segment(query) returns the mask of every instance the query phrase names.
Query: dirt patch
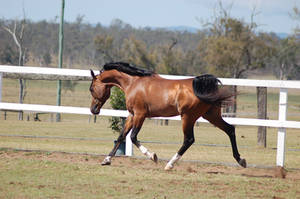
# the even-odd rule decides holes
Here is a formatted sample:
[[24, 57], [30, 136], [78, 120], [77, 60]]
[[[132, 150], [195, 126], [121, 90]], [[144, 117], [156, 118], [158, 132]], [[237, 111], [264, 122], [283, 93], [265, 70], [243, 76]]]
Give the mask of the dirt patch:
[[[215, 175], [220, 174], [229, 175], [227, 174], [240, 175], [249, 177], [278, 178], [284, 178], [289, 179], [300, 180], [300, 170], [285, 171], [285, 169], [278, 167], [268, 169], [256, 168], [250, 168], [232, 167], [219, 165], [207, 164], [203, 164], [191, 162], [180, 161], [174, 168], [171, 172], [195, 173], [205, 173]], [[76, 154], [57, 152], [34, 152], [14, 151], [9, 150], [5, 151], [0, 151], [0, 158], [11, 159], [16, 159], [23, 158], [52, 161], [61, 162], [67, 162], [83, 164], [98, 165], [100, 166], [101, 161], [104, 159], [104, 156], [96, 155]], [[125, 167], [147, 169], [163, 170], [166, 163], [166, 161], [159, 160], [157, 164], [149, 160], [141, 158], [123, 157], [115, 157], [112, 161], [112, 167]]]

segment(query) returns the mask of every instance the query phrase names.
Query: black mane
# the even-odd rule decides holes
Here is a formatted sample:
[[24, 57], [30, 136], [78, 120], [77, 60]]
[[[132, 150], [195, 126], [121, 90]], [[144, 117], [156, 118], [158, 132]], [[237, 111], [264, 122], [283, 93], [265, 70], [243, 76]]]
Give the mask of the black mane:
[[127, 74], [134, 76], [150, 76], [154, 74], [154, 72], [138, 68], [127, 63], [121, 62], [111, 62], [113, 63], [108, 63], [104, 65], [103, 70], [105, 71], [109, 70], [113, 70], [114, 69]]

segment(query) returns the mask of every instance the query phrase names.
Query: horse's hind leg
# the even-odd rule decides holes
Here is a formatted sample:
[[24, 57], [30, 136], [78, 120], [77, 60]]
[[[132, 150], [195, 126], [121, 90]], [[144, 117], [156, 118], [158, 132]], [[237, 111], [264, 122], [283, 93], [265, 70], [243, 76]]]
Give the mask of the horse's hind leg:
[[165, 167], [165, 170], [171, 170], [174, 166], [174, 165], [182, 156], [186, 151], [194, 142], [195, 141], [193, 128], [196, 120], [195, 118], [192, 118], [186, 115], [183, 115], [182, 118], [182, 124], [184, 135], [184, 141], [180, 149], [179, 150], [171, 159], [167, 164]]
[[111, 163], [111, 158], [116, 155], [115, 154], [120, 144], [125, 140], [127, 135], [132, 128], [133, 124], [132, 115], [129, 115], [126, 120], [125, 126], [124, 127], [117, 140], [116, 145], [115, 143], [114, 147], [107, 157], [102, 161], [101, 165], [110, 165]]
[[241, 159], [238, 150], [236, 142], [235, 127], [232, 125], [231, 125], [224, 121], [221, 115], [221, 108], [222, 107], [214, 106], [210, 108], [208, 112], [203, 115], [203, 119], [204, 118], [209, 121], [209, 122], [222, 130], [229, 136], [232, 148], [233, 156], [240, 165], [245, 168], [247, 164], [245, 159]]

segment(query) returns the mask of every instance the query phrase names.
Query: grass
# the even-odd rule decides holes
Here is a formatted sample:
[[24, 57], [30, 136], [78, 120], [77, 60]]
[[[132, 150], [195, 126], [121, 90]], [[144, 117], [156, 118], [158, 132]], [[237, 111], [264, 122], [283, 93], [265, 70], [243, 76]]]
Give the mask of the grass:
[[[115, 158], [111, 167], [100, 167], [99, 163], [111, 149], [118, 134], [111, 131], [107, 117], [97, 117], [97, 123], [89, 123], [89, 116], [80, 115], [62, 114], [62, 122], [58, 123], [51, 122], [51, 114], [40, 114], [41, 123], [32, 121], [33, 113], [25, 113], [31, 121], [17, 121], [17, 113], [7, 112], [7, 120], [3, 120], [3, 112], [0, 112], [0, 169], [0, 198], [151, 198], [227, 198], [299, 198], [300, 174], [291, 168], [300, 169], [300, 135], [298, 129], [287, 129], [286, 158], [286, 166], [289, 175], [295, 178], [281, 179], [273, 178], [269, 169], [263, 170], [258, 176], [259, 168], [244, 169], [237, 167], [230, 167], [222, 166], [218, 163], [226, 163], [230, 165], [236, 165], [232, 155], [229, 139], [225, 134], [211, 125], [202, 123], [195, 127], [196, 143], [186, 152], [174, 171], [168, 172], [163, 171], [166, 161], [160, 161], [157, 166], [148, 160], [134, 158], [130, 159]], [[170, 121], [168, 126], [162, 126], [153, 120], [146, 120], [139, 136], [140, 141], [151, 141], [155, 143], [143, 143], [148, 149], [157, 153], [160, 160], [166, 160], [172, 157], [180, 148], [183, 138], [180, 121]], [[237, 141], [240, 153], [247, 161], [250, 166], [262, 165], [267, 166], [274, 166], [276, 159], [277, 129], [268, 127], [267, 142], [267, 148], [263, 149], [256, 146], [257, 138], [257, 127], [236, 126]], [[27, 81], [27, 95], [24, 103], [49, 104], [54, 106], [56, 98], [56, 82], [46, 81]], [[74, 92], [67, 91], [62, 93], [62, 105], [85, 107], [90, 105], [89, 82], [79, 82]], [[243, 117], [256, 117], [256, 99], [255, 88], [245, 88], [240, 88], [242, 94], [238, 96], [238, 116]], [[289, 93], [288, 119], [300, 121], [300, 92], [292, 89]], [[3, 102], [18, 102], [18, 84], [16, 80], [3, 79]], [[268, 118], [277, 120], [278, 108], [278, 90], [270, 89], [268, 95]], [[53, 151], [86, 153], [98, 155], [75, 155], [55, 153]], [[38, 151], [28, 152], [22, 152], [11, 150], [5, 150], [5, 148], [18, 149], [32, 149]], [[135, 149], [135, 157], [142, 157], [141, 153]], [[109, 103], [105, 103], [105, 108], [109, 108]], [[25, 136], [38, 136], [39, 138], [27, 137]], [[208, 165], [204, 162], [217, 163]], [[37, 152], [41, 149], [48, 152]], [[213, 147], [208, 145], [219, 145]]]
[[[161, 162], [156, 165], [145, 160], [133, 159], [117, 159], [118, 163], [109, 167], [101, 167], [95, 161], [93, 156], [85, 156], [61, 154], [25, 153], [10, 151], [2, 151], [0, 154], [0, 175], [1, 181], [0, 198], [108, 198], [112, 199], [123, 198], [147, 198], [151, 199], [155, 198], [159, 199], [176, 198], [232, 198], [299, 198], [299, 193], [300, 179], [284, 179], [274, 178], [267, 174], [262, 170], [256, 172], [252, 169], [227, 168], [223, 166], [190, 164], [181, 163], [181, 169], [175, 170], [170, 172], [166, 172], [161, 169]], [[291, 174], [299, 174], [291, 170]], [[243, 173], [239, 175], [236, 171]]]
[[[53, 151], [82, 152], [106, 155], [112, 148], [114, 139], [118, 137], [118, 133], [113, 133], [108, 127], [108, 120], [102, 117], [96, 124], [84, 122], [65, 122], [57, 123], [43, 122], [1, 121], [0, 135], [8, 135], [39, 136], [41, 138], [0, 136], [0, 146], [9, 148], [38, 149]], [[195, 127], [195, 136], [196, 142], [186, 153], [183, 157], [184, 160], [198, 160], [204, 162], [223, 162], [231, 164], [235, 163], [232, 154], [229, 139], [226, 134], [211, 125], [202, 123], [197, 127]], [[143, 143], [149, 150], [154, 151], [158, 154], [159, 158], [168, 159], [176, 153], [180, 147], [183, 139], [180, 122], [170, 122], [169, 126], [162, 126], [158, 125], [152, 120], [147, 120], [144, 125], [139, 135], [140, 141], [150, 141], [155, 143]], [[271, 166], [276, 164], [276, 156], [277, 134], [276, 129], [270, 128], [268, 130], [267, 148], [263, 149], [256, 146], [257, 129], [254, 127], [237, 127], [237, 141], [240, 153], [244, 157], [245, 157], [250, 165], [266, 165]], [[286, 168], [300, 168], [300, 151], [293, 151], [300, 148], [299, 137], [299, 131], [292, 129], [288, 129], [287, 134]], [[134, 148], [136, 156], [142, 156], [141, 152]], [[77, 138], [90, 138], [92, 139], [80, 139]], [[66, 139], [68, 138], [76, 138], [78, 139]], [[218, 145], [217, 147], [208, 145]]]

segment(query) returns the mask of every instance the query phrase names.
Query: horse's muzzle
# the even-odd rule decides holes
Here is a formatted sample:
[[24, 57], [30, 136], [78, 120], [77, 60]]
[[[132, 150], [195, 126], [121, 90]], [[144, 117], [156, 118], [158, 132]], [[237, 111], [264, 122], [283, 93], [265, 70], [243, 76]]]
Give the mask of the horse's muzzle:
[[92, 114], [97, 115], [100, 113], [101, 105], [97, 104], [95, 104], [91, 106], [90, 110]]

